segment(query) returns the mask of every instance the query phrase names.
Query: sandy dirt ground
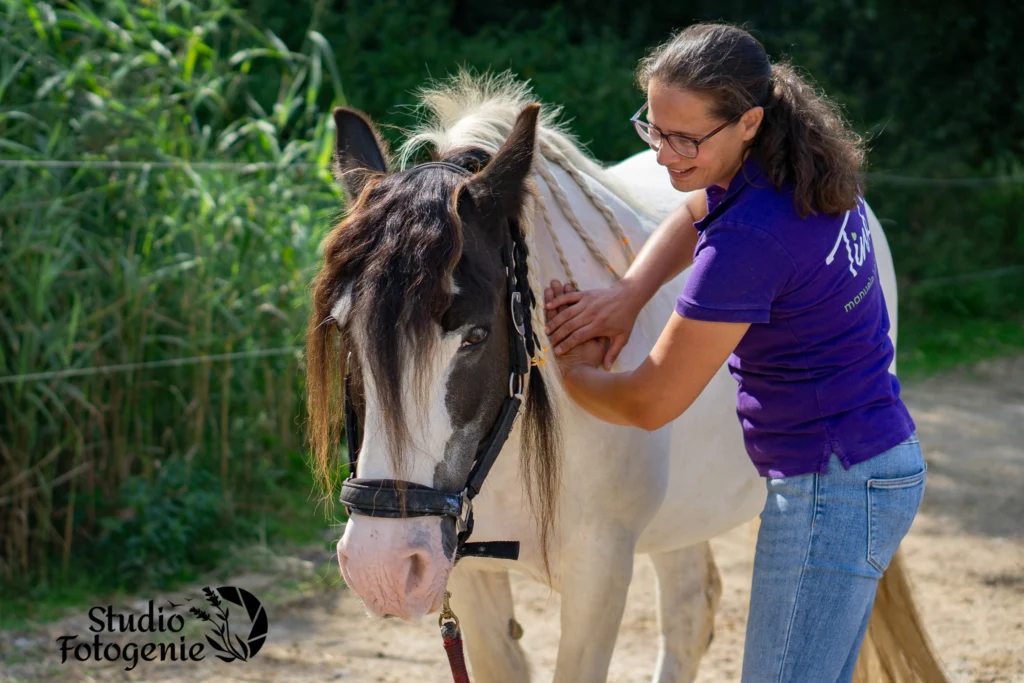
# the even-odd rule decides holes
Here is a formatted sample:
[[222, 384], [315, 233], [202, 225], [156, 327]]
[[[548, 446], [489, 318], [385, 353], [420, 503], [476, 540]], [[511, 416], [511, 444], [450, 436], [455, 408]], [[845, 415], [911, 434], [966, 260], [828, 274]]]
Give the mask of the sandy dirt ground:
[[[906, 386], [904, 395], [914, 414], [929, 465], [929, 477], [923, 509], [902, 547], [927, 627], [954, 681], [985, 683], [1024, 682], [1024, 357], [994, 361]], [[324, 551], [314, 550], [299, 557], [245, 565], [249, 573], [232, 577], [229, 583], [247, 587], [267, 603], [271, 629], [265, 647], [251, 662], [143, 663], [129, 673], [119, 666], [59, 662], [56, 636], [87, 631], [85, 614], [74, 614], [56, 623], [17, 633], [0, 633], [0, 681], [286, 681], [331, 681], [443, 683], [450, 680], [434, 617], [417, 624], [366, 619], [358, 599], [340, 584], [338, 568]], [[700, 683], [739, 680], [753, 550], [753, 529], [746, 525], [712, 541], [725, 586], [716, 624], [716, 637], [700, 668]], [[627, 683], [650, 681], [655, 655], [654, 572], [643, 557], [637, 565], [622, 628], [614, 652], [609, 681]], [[558, 596], [526, 579], [514, 579], [518, 617], [525, 630], [522, 642], [530, 656], [536, 682], [551, 679], [558, 641]]]

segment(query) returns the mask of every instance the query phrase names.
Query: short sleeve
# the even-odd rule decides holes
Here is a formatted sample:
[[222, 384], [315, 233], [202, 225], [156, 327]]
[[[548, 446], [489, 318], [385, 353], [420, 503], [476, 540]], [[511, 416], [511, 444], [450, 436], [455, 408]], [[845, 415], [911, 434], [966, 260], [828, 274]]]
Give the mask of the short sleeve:
[[748, 225], [726, 222], [719, 222], [705, 230], [696, 248], [693, 267], [682, 294], [677, 298], [675, 309], [681, 316], [700, 321], [766, 323], [770, 321], [772, 304], [783, 291], [795, 272], [794, 261], [780, 243], [765, 231]]

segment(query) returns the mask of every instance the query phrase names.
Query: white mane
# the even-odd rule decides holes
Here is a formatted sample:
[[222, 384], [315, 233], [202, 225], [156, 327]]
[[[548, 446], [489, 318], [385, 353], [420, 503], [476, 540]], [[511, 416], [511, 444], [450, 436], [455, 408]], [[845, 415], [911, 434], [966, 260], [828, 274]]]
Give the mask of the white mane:
[[[415, 153], [424, 146], [432, 148], [439, 157], [469, 146], [480, 148], [495, 154], [510, 134], [517, 117], [528, 104], [538, 101], [527, 81], [518, 81], [511, 72], [476, 76], [462, 69], [458, 74], [420, 89], [418, 108], [427, 115], [421, 124], [413, 128], [412, 133], [398, 149], [399, 165], [405, 169]], [[596, 161], [583, 151], [579, 143], [560, 119], [562, 107], [543, 103], [537, 129], [538, 149], [546, 159], [552, 149], [565, 156], [575, 168], [607, 187], [619, 198], [636, 211], [644, 213], [634, 197]]]
[[[537, 101], [528, 83], [517, 79], [510, 73], [475, 75], [462, 69], [447, 80], [433, 82], [419, 91], [419, 109], [424, 118], [398, 149], [399, 166], [406, 169], [418, 150], [424, 147], [431, 149], [435, 158], [441, 158], [461, 149], [476, 147], [495, 154], [511, 133], [517, 117], [527, 105]], [[553, 179], [547, 165], [558, 165], [582, 181], [580, 174], [603, 186], [633, 211], [645, 216], [647, 212], [624, 186], [583, 150], [560, 118], [562, 107], [544, 104], [541, 110], [536, 132], [537, 148], [534, 163], [534, 175], [551, 186]], [[524, 212], [522, 226], [531, 253], [529, 267], [534, 298], [541, 305], [533, 309], [533, 326], [543, 344], [549, 343], [543, 329], [543, 289], [536, 280], [539, 271], [535, 257], [534, 220], [538, 212], [530, 208], [545, 208], [528, 206]], [[547, 386], [561, 388], [561, 382], [552, 362], [541, 367]], [[578, 183], [596, 206], [614, 220], [608, 207], [582, 183]], [[529, 202], [540, 203], [536, 193], [528, 192]]]

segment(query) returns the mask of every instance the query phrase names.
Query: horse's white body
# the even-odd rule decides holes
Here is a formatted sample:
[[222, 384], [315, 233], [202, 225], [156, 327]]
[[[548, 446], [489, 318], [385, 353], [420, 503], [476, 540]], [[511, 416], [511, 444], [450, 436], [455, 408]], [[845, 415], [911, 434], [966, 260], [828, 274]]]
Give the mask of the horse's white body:
[[[543, 370], [559, 415], [564, 444], [562, 483], [550, 553], [550, 576], [544, 570], [537, 527], [530, 513], [520, 471], [520, 426], [515, 427], [475, 503], [474, 541], [517, 540], [522, 544], [518, 562], [466, 557], [447, 577], [453, 605], [463, 624], [476, 681], [528, 681], [528, 669], [523, 653], [508, 631], [514, 611], [507, 570], [523, 572], [561, 592], [561, 637], [554, 681], [605, 681], [637, 553], [650, 554], [658, 578], [660, 646], [654, 681], [692, 681], [711, 632], [720, 587], [707, 540], [756, 516], [764, 502], [764, 487], [744, 450], [735, 408], [736, 383], [723, 367], [689, 411], [656, 432], [604, 423], [579, 409], [559, 386], [552, 361]], [[683, 200], [650, 152], [641, 153], [604, 172], [563, 141], [542, 130], [537, 133], [542, 143], [556, 144], [618, 218], [633, 248], [638, 251], [658, 221]], [[609, 286], [613, 275], [597, 263], [569, 223], [545, 182], [533, 175], [555, 233], [579, 285], [584, 289]], [[581, 223], [619, 274], [628, 268], [622, 247], [603, 217], [573, 178], [538, 154], [534, 165], [546, 164]], [[634, 368], [644, 360], [671, 314], [686, 277], [685, 273], [663, 287], [643, 310], [617, 362], [618, 369]], [[339, 546], [349, 555], [394, 551], [430, 522], [353, 517]], [[532, 208], [531, 275], [535, 292], [553, 279], [568, 279], [539, 209]], [[895, 335], [895, 280], [889, 250], [877, 219], [871, 214], [873, 245]], [[519, 108], [510, 109], [491, 145], [501, 144]], [[451, 146], [479, 142], [466, 134], [449, 141]]]
[[[555, 681], [592, 681], [605, 679], [629, 581], [633, 554], [651, 554], [659, 578], [661, 650], [653, 681], [691, 681], [708, 638], [719, 588], [706, 540], [757, 516], [764, 503], [764, 486], [745, 453], [735, 409], [736, 382], [723, 367], [690, 409], [667, 427], [653, 433], [610, 425], [585, 414], [569, 401], [561, 404], [565, 436], [564, 492], [559, 502], [558, 536], [553, 549], [552, 586], [562, 593], [562, 635]], [[504, 568], [522, 571], [547, 584], [536, 553], [536, 532], [528, 515], [508, 515], [508, 510], [524, 510], [526, 505], [518, 476], [515, 433], [476, 502], [476, 539], [528, 539], [521, 562], [466, 559], [455, 569], [451, 584], [458, 609], [489, 612], [494, 622], [504, 627], [511, 613], [499, 615], [500, 606], [512, 607], [506, 598], [485, 606], [485, 596], [469, 588], [474, 599], [459, 600], [460, 574]], [[674, 189], [652, 152], [642, 152], [608, 170], [648, 213], [648, 218], [632, 210], [597, 181], [594, 186], [622, 224], [631, 243], [638, 249], [659, 221], [681, 203], [683, 195]], [[666, 284], [647, 305], [617, 363], [620, 369], [636, 367], [645, 358], [671, 314], [688, 272]], [[557, 207], [544, 182], [537, 184], [574, 275], [583, 289], [609, 285], [612, 275], [597, 264]], [[581, 222], [619, 273], [627, 269], [622, 250], [601, 216], [566, 173], [553, 164], [551, 169]], [[466, 633], [473, 663], [489, 670], [480, 680], [522, 680], [513, 673], [523, 668], [514, 649], [483, 634]], [[887, 242], [877, 219], [870, 213], [873, 244], [895, 338], [895, 275]], [[540, 264], [539, 282], [567, 278], [539, 216], [534, 222], [534, 251]], [[498, 594], [506, 595], [507, 578], [492, 576], [479, 579], [499, 586]], [[496, 651], [484, 654], [476, 644], [483, 640]]]

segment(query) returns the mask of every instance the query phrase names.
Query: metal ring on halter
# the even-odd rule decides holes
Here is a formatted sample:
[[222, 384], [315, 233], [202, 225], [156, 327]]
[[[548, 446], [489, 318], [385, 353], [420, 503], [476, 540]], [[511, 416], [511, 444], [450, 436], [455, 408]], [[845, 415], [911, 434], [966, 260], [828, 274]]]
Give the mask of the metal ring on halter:
[[521, 292], [517, 291], [513, 291], [510, 301], [510, 310], [513, 324], [517, 332], [521, 337], [525, 338], [525, 327], [523, 318]]
[[[517, 397], [522, 399], [523, 377], [513, 372], [510, 375], [509, 386], [509, 396], [513, 398]], [[516, 382], [518, 379], [518, 390], [514, 390], [513, 386]]]

